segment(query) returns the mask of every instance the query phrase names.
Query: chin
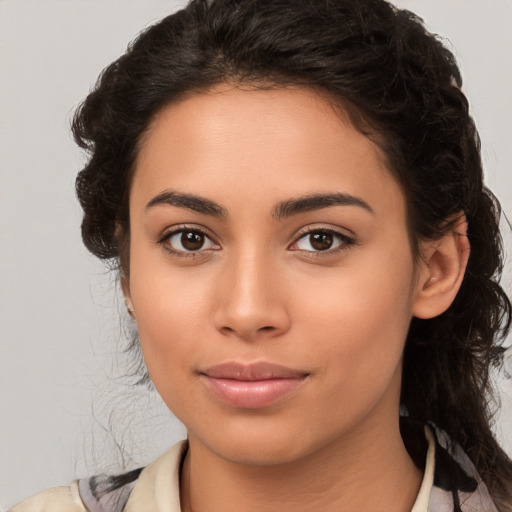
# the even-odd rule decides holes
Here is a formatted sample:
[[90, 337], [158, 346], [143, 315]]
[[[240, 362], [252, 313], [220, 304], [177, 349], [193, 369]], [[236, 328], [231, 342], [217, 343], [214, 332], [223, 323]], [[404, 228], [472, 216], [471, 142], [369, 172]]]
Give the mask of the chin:
[[311, 425], [304, 424], [298, 425], [286, 425], [269, 416], [265, 418], [252, 418], [247, 421], [239, 421], [227, 426], [221, 427], [217, 426], [214, 431], [193, 433], [189, 431], [189, 438], [192, 447], [197, 442], [219, 457], [232, 463], [249, 466], [273, 466], [293, 463], [311, 456], [331, 444], [340, 435], [339, 431], [331, 436], [315, 435], [311, 430]]

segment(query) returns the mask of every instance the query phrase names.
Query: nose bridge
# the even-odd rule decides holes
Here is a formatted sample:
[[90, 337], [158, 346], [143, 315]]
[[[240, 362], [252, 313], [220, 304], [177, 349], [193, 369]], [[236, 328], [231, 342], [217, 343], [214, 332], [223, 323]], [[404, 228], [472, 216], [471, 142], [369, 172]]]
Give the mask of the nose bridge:
[[269, 253], [261, 248], [254, 248], [248, 247], [235, 252], [226, 263], [221, 280], [215, 321], [217, 329], [224, 333], [233, 333], [242, 338], [249, 339], [259, 336], [273, 336], [286, 331], [289, 326], [289, 319], [285, 302], [278, 285], [279, 275], [277, 262]]

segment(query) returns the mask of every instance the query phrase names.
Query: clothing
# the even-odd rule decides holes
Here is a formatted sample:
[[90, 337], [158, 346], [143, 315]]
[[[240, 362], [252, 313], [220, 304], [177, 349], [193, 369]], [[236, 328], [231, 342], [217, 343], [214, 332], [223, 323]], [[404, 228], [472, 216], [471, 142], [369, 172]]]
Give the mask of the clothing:
[[[174, 446], [159, 459], [145, 468], [115, 477], [95, 477], [74, 482], [70, 487], [60, 487], [48, 490], [33, 497], [12, 508], [10, 512], [181, 512], [179, 496], [179, 479], [181, 463], [187, 450], [187, 441], [182, 441]], [[458, 445], [453, 445], [445, 433], [431, 425], [424, 427], [425, 436], [419, 440], [411, 434], [416, 430], [409, 427], [402, 430], [404, 441], [416, 462], [420, 456], [424, 461], [424, 475], [418, 496], [411, 512], [498, 512], [486, 488], [471, 462]], [[421, 444], [427, 445], [427, 452], [421, 455]]]

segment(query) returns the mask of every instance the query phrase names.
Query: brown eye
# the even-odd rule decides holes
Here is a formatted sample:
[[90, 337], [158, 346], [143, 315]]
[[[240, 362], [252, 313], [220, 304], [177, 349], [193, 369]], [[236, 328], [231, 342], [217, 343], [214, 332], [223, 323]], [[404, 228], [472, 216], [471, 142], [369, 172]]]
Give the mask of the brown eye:
[[185, 250], [192, 251], [200, 250], [203, 246], [205, 241], [205, 237], [202, 233], [194, 232], [182, 232], [181, 237], [181, 244]]
[[314, 233], [309, 235], [310, 240], [310, 244], [312, 248], [318, 251], [322, 251], [330, 249], [332, 247], [334, 240], [333, 234], [325, 232]]
[[299, 238], [291, 247], [292, 250], [299, 250], [301, 251], [315, 253], [328, 251], [330, 253], [339, 249], [347, 248], [355, 243], [352, 238], [342, 233], [325, 229], [320, 229], [306, 233]]
[[202, 252], [208, 250], [217, 250], [221, 248], [213, 242], [208, 236], [199, 230], [186, 229], [182, 229], [172, 233], [165, 237], [162, 241], [170, 252], [176, 254], [184, 254], [198, 252]]

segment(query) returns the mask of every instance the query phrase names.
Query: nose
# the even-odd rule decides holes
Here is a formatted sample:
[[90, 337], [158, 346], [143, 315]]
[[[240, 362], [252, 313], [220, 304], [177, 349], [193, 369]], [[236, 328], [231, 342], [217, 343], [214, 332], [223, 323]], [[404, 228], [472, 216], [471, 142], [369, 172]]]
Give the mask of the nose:
[[247, 341], [251, 341], [262, 338], [273, 338], [283, 334], [290, 328], [290, 318], [285, 298], [285, 290], [276, 265], [268, 258], [253, 256], [242, 256], [235, 262], [227, 263], [221, 277], [216, 296], [216, 308], [214, 316], [214, 322], [216, 329], [224, 335], [237, 337]]

